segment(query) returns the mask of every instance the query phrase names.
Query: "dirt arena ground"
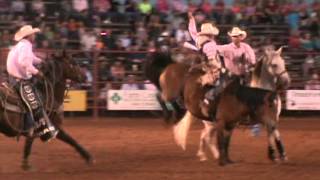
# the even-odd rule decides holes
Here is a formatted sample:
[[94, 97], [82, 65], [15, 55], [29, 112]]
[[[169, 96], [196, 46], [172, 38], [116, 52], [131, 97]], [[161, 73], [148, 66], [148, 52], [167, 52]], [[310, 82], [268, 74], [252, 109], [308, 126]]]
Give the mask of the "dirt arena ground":
[[0, 180], [7, 180], [34, 180], [38, 179], [55, 180], [67, 179], [76, 180], [112, 180], [116, 179], [137, 180], [189, 179], [196, 180], [216, 179], [237, 180], [320, 180], [320, 118], [295, 118], [285, 117], [280, 124], [280, 128], [289, 159], [288, 163], [280, 164], [274, 164], [266, 159], [266, 134], [264, 130], [260, 137], [251, 137], [249, 130], [237, 129], [233, 137], [231, 147], [231, 157], [238, 163], [225, 167], [219, 167], [216, 160], [211, 159], [206, 162], [199, 162], [196, 155], [201, 124], [198, 122], [194, 123], [189, 138], [187, 150], [183, 151], [174, 144], [171, 130], [165, 127], [160, 119], [143, 118], [139, 119], [120, 118], [112, 119], [108, 118], [99, 120], [80, 119], [65, 119], [65, 129], [93, 154], [96, 160], [95, 164], [88, 167], [75, 151], [67, 145], [55, 140], [47, 144], [36, 141], [31, 158], [32, 163], [34, 167], [32, 171], [26, 172], [20, 169], [23, 141], [18, 142], [0, 135]]

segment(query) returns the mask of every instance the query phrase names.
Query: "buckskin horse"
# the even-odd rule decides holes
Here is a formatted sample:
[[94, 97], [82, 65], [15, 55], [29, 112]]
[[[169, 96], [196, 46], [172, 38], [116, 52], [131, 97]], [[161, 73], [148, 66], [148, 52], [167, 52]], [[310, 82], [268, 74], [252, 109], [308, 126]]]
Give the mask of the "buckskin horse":
[[[62, 115], [63, 111], [61, 108], [67, 88], [66, 83], [66, 78], [76, 82], [82, 82], [85, 80], [85, 76], [81, 69], [71, 57], [69, 57], [64, 50], [61, 56], [54, 56], [43, 63], [41, 70], [44, 74], [44, 80], [40, 81], [42, 83], [37, 83], [44, 99], [43, 104], [45, 104], [50, 119], [54, 125], [59, 131], [56, 138], [72, 146], [89, 164], [94, 162], [94, 160], [88, 151], [84, 148], [65, 131], [62, 126]], [[31, 168], [29, 162], [29, 156], [31, 152], [32, 145], [35, 138], [28, 136], [28, 131], [24, 129], [26, 114], [27, 111], [22, 104], [22, 102], [14, 90], [10, 87], [2, 85], [0, 88], [1, 105], [0, 103], [0, 131], [8, 137], [16, 137], [25, 136], [26, 138], [24, 148], [24, 152], [22, 164], [22, 169], [27, 170]]]

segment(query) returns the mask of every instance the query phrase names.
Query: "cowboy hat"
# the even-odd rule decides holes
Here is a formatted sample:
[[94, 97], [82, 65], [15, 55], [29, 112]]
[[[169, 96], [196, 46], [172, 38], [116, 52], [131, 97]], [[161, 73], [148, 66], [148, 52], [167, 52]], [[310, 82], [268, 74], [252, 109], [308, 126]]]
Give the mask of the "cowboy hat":
[[246, 38], [247, 34], [246, 32], [242, 30], [238, 27], [233, 27], [231, 31], [228, 32], [228, 34], [230, 37], [239, 36], [243, 36], [241, 38], [242, 40]]
[[38, 28], [34, 28], [30, 25], [25, 25], [23, 26], [15, 33], [14, 38], [15, 41], [19, 41], [25, 37], [31, 35], [35, 33], [40, 32], [40, 29]]
[[215, 36], [219, 34], [219, 29], [212, 24], [210, 23], [203, 23], [201, 26], [201, 31], [197, 34], [200, 35], [213, 35]]

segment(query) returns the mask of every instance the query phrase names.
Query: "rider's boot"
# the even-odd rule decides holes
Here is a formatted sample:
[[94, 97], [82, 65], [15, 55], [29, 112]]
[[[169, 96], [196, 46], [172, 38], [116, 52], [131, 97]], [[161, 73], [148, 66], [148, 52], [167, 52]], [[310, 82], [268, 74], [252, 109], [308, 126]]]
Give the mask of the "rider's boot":
[[47, 142], [50, 141], [50, 140], [55, 138], [58, 133], [58, 131], [50, 121], [46, 114], [45, 114], [43, 118], [39, 121], [45, 122], [41, 125], [43, 125], [42, 132], [41, 130], [40, 138], [43, 142]]

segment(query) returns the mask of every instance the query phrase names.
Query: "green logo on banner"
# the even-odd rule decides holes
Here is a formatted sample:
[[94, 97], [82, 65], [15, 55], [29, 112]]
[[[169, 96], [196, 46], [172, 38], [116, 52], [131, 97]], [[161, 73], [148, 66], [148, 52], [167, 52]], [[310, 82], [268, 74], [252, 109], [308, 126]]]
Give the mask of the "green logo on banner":
[[119, 104], [118, 103], [121, 99], [121, 98], [118, 93], [114, 93], [112, 97], [111, 98], [111, 99], [115, 104]]

